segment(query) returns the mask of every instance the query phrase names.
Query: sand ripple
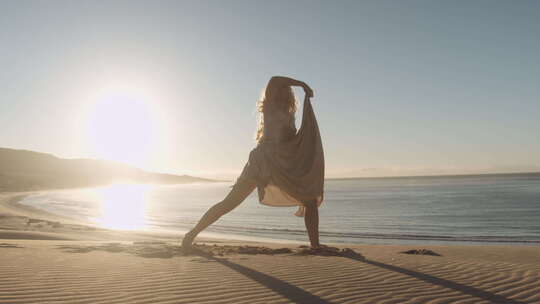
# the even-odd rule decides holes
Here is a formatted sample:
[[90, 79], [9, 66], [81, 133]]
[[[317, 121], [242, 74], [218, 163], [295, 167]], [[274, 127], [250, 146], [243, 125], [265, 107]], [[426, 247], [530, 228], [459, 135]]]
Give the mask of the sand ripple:
[[200, 245], [201, 253], [184, 256], [178, 246], [164, 243], [91, 243], [42, 241], [3, 243], [0, 249], [0, 303], [411, 303], [540, 303], [540, 270], [537, 263], [523, 263], [513, 260], [466, 258], [438, 249], [442, 256], [403, 255], [398, 253], [404, 248], [377, 248], [368, 246], [358, 249], [365, 256], [349, 254], [329, 256], [300, 253], [302, 248], [293, 247], [283, 248], [257, 246], [226, 246]]

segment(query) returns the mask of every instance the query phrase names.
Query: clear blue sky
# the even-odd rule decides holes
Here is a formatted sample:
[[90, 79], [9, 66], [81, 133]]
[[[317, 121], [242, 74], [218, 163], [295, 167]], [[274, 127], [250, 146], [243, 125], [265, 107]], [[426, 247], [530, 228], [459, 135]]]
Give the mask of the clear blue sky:
[[[271, 75], [284, 75], [300, 79], [311, 85], [315, 92], [314, 104], [325, 146], [327, 177], [540, 171], [540, 1], [388, 1], [4, 1], [0, 2], [0, 146], [46, 152], [62, 157], [81, 157], [122, 159], [144, 168], [164, 172], [233, 178], [239, 174], [254, 143], [256, 121], [255, 102]], [[301, 103], [303, 95], [297, 90]]]

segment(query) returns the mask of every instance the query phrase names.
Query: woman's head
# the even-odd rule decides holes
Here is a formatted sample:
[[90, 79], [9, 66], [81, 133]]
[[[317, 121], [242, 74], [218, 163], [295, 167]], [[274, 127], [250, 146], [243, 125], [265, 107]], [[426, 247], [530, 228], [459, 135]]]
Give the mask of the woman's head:
[[289, 112], [296, 112], [296, 101], [294, 93], [290, 86], [280, 86], [282, 87], [268, 88], [266, 89], [263, 101], [269, 105], [274, 106], [281, 109], [285, 109]]
[[285, 86], [277, 86], [270, 82], [262, 93], [260, 99], [257, 104], [259, 115], [259, 122], [255, 140], [260, 141], [263, 135], [264, 121], [264, 112], [269, 111], [281, 111], [290, 113], [293, 117], [297, 109], [297, 102], [293, 91], [291, 87], [287, 85]]
[[259, 108], [259, 112], [262, 112], [266, 109], [278, 110], [285, 111], [291, 113], [295, 113], [297, 108], [297, 104], [295, 96], [293, 91], [290, 86], [280, 86], [280, 87], [273, 85], [270, 83], [263, 92], [260, 101], [258, 102]]

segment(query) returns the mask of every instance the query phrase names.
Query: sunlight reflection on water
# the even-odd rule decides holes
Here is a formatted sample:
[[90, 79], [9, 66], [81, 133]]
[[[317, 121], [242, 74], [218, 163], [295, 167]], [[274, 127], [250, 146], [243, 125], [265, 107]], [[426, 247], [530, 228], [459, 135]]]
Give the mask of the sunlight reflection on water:
[[146, 224], [146, 214], [148, 207], [148, 193], [152, 186], [148, 185], [126, 184], [116, 184], [109, 187], [95, 189], [95, 194], [100, 204], [99, 209], [99, 216], [92, 219], [96, 223], [105, 228], [125, 230], [133, 230], [142, 229]]
[[[409, 244], [423, 244], [427, 242], [456, 243], [502, 243], [537, 244], [540, 240], [539, 220], [540, 212], [540, 174], [524, 174], [523, 175], [446, 177], [435, 177], [341, 180], [328, 180], [325, 185], [326, 202], [320, 207], [321, 237], [328, 242], [379, 243], [392, 243], [396, 240]], [[179, 233], [191, 229], [210, 207], [224, 198], [230, 190], [230, 182], [151, 186], [123, 184], [107, 187], [70, 190], [31, 195], [23, 200], [22, 204], [65, 216], [92, 222], [105, 228], [156, 231]], [[241, 235], [245, 237], [257, 237], [306, 241], [304, 221], [293, 216], [291, 208], [271, 208], [259, 204], [256, 190], [241, 205], [208, 228], [206, 232], [224, 236]]]

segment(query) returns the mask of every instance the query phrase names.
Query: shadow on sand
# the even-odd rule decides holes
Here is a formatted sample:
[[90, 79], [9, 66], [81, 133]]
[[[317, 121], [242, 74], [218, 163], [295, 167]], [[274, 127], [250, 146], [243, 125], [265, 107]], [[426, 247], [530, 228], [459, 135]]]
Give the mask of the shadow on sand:
[[216, 262], [229, 268], [255, 281], [281, 295], [293, 303], [306, 304], [332, 304], [332, 303], [291, 284], [284, 281], [258, 271], [229, 261], [223, 258], [218, 258], [200, 250], [194, 250], [193, 254], [197, 255]]
[[[398, 273], [407, 275], [431, 284], [447, 288], [494, 303], [509, 304], [525, 304], [527, 303], [515, 300], [480, 289], [437, 277], [388, 264], [366, 259], [360, 254], [355, 255], [348, 254], [342, 257], [347, 258]], [[295, 303], [331, 303], [288, 283], [246, 267], [231, 262], [224, 259], [213, 257], [203, 252], [198, 254], [208, 259], [213, 260], [238, 272], [252, 279], [282, 295]]]
[[[255, 281], [281, 295], [294, 303], [307, 304], [332, 304], [332, 302], [321, 298], [289, 283], [253, 269], [230, 261], [224, 258], [217, 257], [210, 252], [194, 248], [190, 250], [189, 255], [202, 257], [209, 261], [217, 262]], [[339, 256], [394, 272], [406, 275], [428, 283], [457, 291], [464, 294], [494, 303], [517, 304], [525, 304], [527, 303], [515, 300], [480, 289], [423, 273], [380, 262], [365, 259], [362, 255], [350, 250], [344, 254]], [[123, 252], [146, 258], [171, 258], [175, 256], [184, 256], [181, 247], [162, 244], [158, 246], [130, 245], [125, 245], [117, 243], [112, 243], [100, 246], [58, 246], [58, 248], [71, 253], [85, 253], [96, 250], [111, 252]]]
[[25, 248], [16, 244], [4, 243], [0, 243], [0, 248]]
[[442, 287], [448, 288], [468, 295], [486, 300], [492, 303], [511, 304], [527, 304], [524, 302], [518, 301], [480, 289], [455, 282], [419, 272], [371, 260], [367, 260], [361, 257], [346, 256], [348, 258], [391, 271], [407, 275], [434, 285], [438, 285]]

